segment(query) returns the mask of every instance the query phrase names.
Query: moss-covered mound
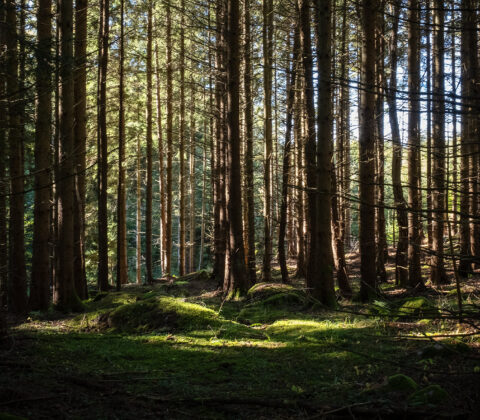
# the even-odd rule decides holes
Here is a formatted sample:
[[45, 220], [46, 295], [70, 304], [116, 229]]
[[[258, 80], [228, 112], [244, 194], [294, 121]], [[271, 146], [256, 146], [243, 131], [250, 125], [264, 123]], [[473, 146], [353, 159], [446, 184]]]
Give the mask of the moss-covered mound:
[[247, 296], [249, 302], [240, 312], [237, 318], [239, 322], [246, 324], [250, 324], [270, 322], [284, 318], [291, 313], [304, 308], [308, 302], [308, 298], [304, 291], [295, 288], [289, 285], [274, 283], [258, 283], [248, 291]]
[[157, 296], [124, 305], [104, 313], [99, 316], [98, 321], [99, 325], [119, 332], [142, 333], [152, 331], [166, 331], [171, 332], [179, 330], [187, 330], [200, 329], [219, 326], [221, 322], [215, 312], [202, 306], [185, 302], [180, 299], [168, 297], [159, 297]]
[[394, 318], [395, 319], [420, 319], [425, 318], [429, 319], [437, 317], [440, 313], [435, 304], [425, 297], [420, 296], [418, 297], [408, 298], [395, 301], [382, 301], [378, 300], [374, 301], [370, 308], [370, 313], [376, 315]]

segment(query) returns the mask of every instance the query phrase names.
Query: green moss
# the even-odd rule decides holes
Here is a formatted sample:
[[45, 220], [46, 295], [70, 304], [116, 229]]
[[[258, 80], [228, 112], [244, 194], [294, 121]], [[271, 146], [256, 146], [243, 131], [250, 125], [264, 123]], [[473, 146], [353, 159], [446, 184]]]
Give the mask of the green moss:
[[410, 317], [414, 316], [417, 317], [424, 317], [424, 318], [436, 316], [439, 314], [439, 311], [431, 301], [424, 297], [413, 297], [405, 300], [401, 305], [398, 310], [399, 316], [403, 316]]
[[0, 412], [0, 420], [26, 420], [26, 418], [25, 417], [21, 417], [7, 413], [3, 412]]
[[441, 386], [437, 385], [431, 385], [427, 387], [419, 390], [410, 395], [408, 399], [409, 404], [414, 406], [430, 404], [435, 405], [445, 403], [449, 400], [449, 395]]
[[104, 315], [98, 322], [105, 322], [107, 326], [117, 331], [129, 332], [164, 331], [174, 331], [178, 329], [191, 329], [211, 327], [217, 327], [222, 324], [215, 312], [199, 305], [185, 302], [180, 299], [168, 297], [155, 297], [133, 303], [123, 305]]
[[280, 293], [291, 292], [295, 291], [300, 292], [299, 290], [290, 285], [279, 283], [257, 283], [248, 290], [247, 295], [248, 299], [264, 299], [273, 295], [279, 294]]
[[406, 375], [402, 374], [396, 374], [388, 378], [388, 388], [393, 391], [408, 392], [417, 391], [418, 387], [417, 383], [410, 377]]

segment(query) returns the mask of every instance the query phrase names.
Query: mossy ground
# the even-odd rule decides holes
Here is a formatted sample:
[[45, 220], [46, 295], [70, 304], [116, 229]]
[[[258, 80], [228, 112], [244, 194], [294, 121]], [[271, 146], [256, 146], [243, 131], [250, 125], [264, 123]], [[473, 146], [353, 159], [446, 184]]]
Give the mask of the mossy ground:
[[[86, 312], [67, 317], [55, 313], [41, 314], [35, 313], [11, 326], [9, 337], [0, 344], [0, 416], [12, 415], [28, 418], [109, 418], [318, 418], [372, 418], [377, 412], [386, 419], [399, 413], [427, 413], [431, 416], [450, 415], [466, 418], [478, 411], [480, 375], [479, 341], [477, 335], [461, 335], [476, 332], [470, 325], [439, 317], [455, 307], [455, 298], [447, 290], [436, 298], [429, 296], [427, 306], [441, 308], [426, 322], [419, 322], [427, 314], [418, 309], [419, 301], [412, 303], [394, 287], [392, 300], [387, 295], [369, 308], [346, 301], [340, 302], [337, 311], [327, 311], [308, 299], [304, 292], [291, 288], [260, 296], [248, 296], [245, 300], [228, 302], [214, 291], [215, 285], [205, 278], [200, 281], [182, 279], [149, 287], [128, 286], [121, 292], [113, 292], [84, 302]], [[419, 386], [417, 390], [393, 387], [391, 378], [400, 373]], [[472, 282], [472, 292], [466, 300], [471, 310], [479, 303], [477, 284]], [[414, 308], [408, 317], [399, 317], [398, 308]], [[439, 345], [449, 351], [428, 352], [432, 345]], [[455, 340], [430, 336], [456, 334]]]

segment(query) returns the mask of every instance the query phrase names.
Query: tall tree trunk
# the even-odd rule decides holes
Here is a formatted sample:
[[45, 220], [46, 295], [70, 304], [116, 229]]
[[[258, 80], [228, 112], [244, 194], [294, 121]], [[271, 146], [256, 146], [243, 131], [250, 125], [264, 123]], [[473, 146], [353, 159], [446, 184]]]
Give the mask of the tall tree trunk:
[[165, 257], [165, 261], [164, 274], [171, 276], [172, 225], [172, 168], [173, 146], [173, 65], [172, 61], [171, 14], [170, 4], [168, 1], [165, 6], [166, 8], [166, 52], [167, 64], [166, 68], [167, 106], [167, 152], [166, 175], [166, 196], [165, 233], [165, 245], [164, 249]]
[[137, 139], [137, 146], [136, 169], [136, 284], [142, 284], [141, 268], [142, 266], [142, 251], [141, 238], [142, 220], [141, 216], [142, 206], [142, 192], [141, 169], [141, 155], [140, 136]]
[[50, 299], [49, 266], [50, 214], [50, 188], [51, 176], [50, 172], [51, 156], [50, 152], [52, 99], [51, 90], [52, 86], [51, 79], [52, 20], [51, 9], [51, 0], [39, 0], [37, 16], [37, 32], [38, 36], [37, 53], [37, 90], [35, 140], [35, 193], [32, 272], [30, 292], [29, 308], [33, 310], [47, 310]]
[[147, 93], [146, 114], [147, 112], [146, 143], [146, 159], [147, 163], [146, 174], [146, 216], [145, 225], [146, 229], [145, 242], [146, 282], [149, 284], [153, 283], [152, 240], [152, 202], [153, 198], [152, 193], [153, 184], [152, 177], [152, 167], [153, 163], [152, 150], [152, 128], [153, 120], [152, 97], [152, 16], [153, 0], [149, 0], [148, 4], [147, 23], [147, 54], [146, 59]]
[[452, 65], [451, 68], [451, 83], [453, 92], [455, 96], [452, 102], [452, 182], [453, 186], [452, 195], [452, 214], [453, 232], [456, 236], [458, 233], [458, 216], [457, 212], [458, 208], [458, 154], [457, 129], [457, 108], [456, 103], [457, 99], [456, 94], [457, 79], [456, 66], [457, 65], [456, 54], [457, 49], [456, 44], [457, 31], [455, 25], [456, 14], [455, 9], [455, 2], [452, 0], [451, 11], [451, 61]]
[[121, 0], [120, 21], [120, 35], [119, 58], [119, 108], [118, 149], [119, 147], [118, 167], [119, 175], [118, 175], [117, 198], [117, 257], [116, 284], [117, 290], [120, 290], [122, 284], [128, 283], [127, 241], [126, 210], [125, 161], [125, 121], [124, 98], [124, 58], [125, 54], [124, 11], [125, 1]]
[[[288, 62], [286, 74], [287, 82], [287, 97], [286, 120], [286, 126], [284, 147], [282, 175], [282, 190], [280, 214], [278, 249], [278, 258], [281, 270], [282, 283], [289, 283], [285, 244], [285, 239], [287, 220], [287, 214], [288, 196], [291, 161], [292, 137], [292, 130], [293, 110], [295, 95], [295, 91], [297, 56], [297, 52], [299, 47], [298, 30], [294, 28], [293, 56], [291, 62]], [[290, 35], [289, 33], [288, 49], [291, 47]]]
[[263, 71], [264, 93], [264, 139], [265, 143], [264, 147], [264, 253], [262, 273], [264, 282], [271, 282], [272, 232], [271, 234], [272, 222], [272, 179], [271, 175], [272, 169], [272, 155], [273, 151], [272, 134], [272, 71], [273, 27], [273, 0], [263, 0]]
[[445, 201], [445, 108], [444, 97], [445, 93], [444, 80], [445, 75], [444, 66], [444, 13], [443, 2], [439, 0], [434, 0], [433, 21], [434, 25], [433, 38], [433, 94], [434, 98], [433, 105], [433, 133], [432, 144], [433, 148], [432, 155], [433, 160], [432, 169], [432, 209], [434, 213], [432, 228], [432, 251], [433, 255], [430, 275], [432, 283], [436, 285], [443, 284], [448, 282], [444, 266], [443, 248]]
[[420, 163], [419, 159], [420, 139], [420, 34], [420, 6], [418, 0], [410, 0], [409, 17], [408, 48], [408, 59], [409, 77], [408, 81], [409, 101], [408, 140], [409, 148], [408, 157], [409, 201], [409, 206], [411, 210], [408, 216], [408, 235], [409, 239], [408, 254], [409, 268], [408, 285], [412, 287], [422, 283], [420, 260], [421, 242], [421, 202], [420, 193], [418, 186], [420, 178]]
[[360, 294], [363, 301], [368, 300], [376, 291], [376, 270], [375, 261], [372, 257], [375, 253], [375, 213], [374, 208], [375, 198], [374, 194], [375, 168], [375, 146], [375, 92], [375, 22], [378, 5], [377, 0], [362, 0], [361, 6], [361, 23], [363, 30], [363, 45], [361, 57], [361, 84], [363, 88], [360, 93], [359, 162], [359, 175], [360, 221], [359, 225], [361, 268], [361, 285]]
[[240, 44], [239, 27], [239, 0], [227, 0], [227, 23], [226, 27], [227, 65], [227, 136], [226, 140], [227, 152], [227, 173], [226, 202], [228, 226], [228, 251], [229, 255], [226, 264], [226, 274], [224, 284], [224, 292], [230, 297], [236, 297], [245, 294], [249, 286], [245, 262], [242, 229], [242, 218], [240, 166], [239, 93], [240, 76], [239, 69], [239, 48]]
[[6, 24], [7, 28], [6, 47], [6, 70], [9, 124], [9, 169], [11, 198], [10, 199], [10, 213], [9, 226], [10, 230], [9, 241], [9, 268], [10, 278], [9, 285], [10, 307], [13, 312], [22, 313], [27, 311], [27, 287], [25, 258], [24, 221], [24, 186], [23, 139], [21, 135], [21, 113], [22, 103], [19, 90], [18, 71], [16, 4], [14, 0], [6, 0]]
[[392, 137], [392, 179], [394, 199], [399, 232], [395, 261], [395, 283], [406, 287], [408, 280], [408, 225], [407, 204], [404, 197], [401, 181], [402, 155], [402, 147], [398, 120], [396, 99], [397, 83], [398, 47], [398, 30], [399, 24], [400, 2], [396, 0], [393, 5], [392, 15], [396, 17], [393, 22], [392, 33], [390, 40], [390, 74], [389, 89], [387, 93], [387, 97]]
[[179, 142], [179, 187], [180, 191], [179, 210], [180, 214], [179, 251], [179, 272], [180, 276], [186, 275], [186, 187], [185, 164], [185, 37], [184, 33], [185, 21], [185, 9], [184, 0], [181, 0], [180, 11], [181, 16], [180, 29], [180, 87]]
[[306, 124], [306, 139], [304, 148], [307, 198], [307, 225], [308, 237], [306, 283], [308, 289], [312, 292], [319, 292], [317, 282], [317, 266], [316, 262], [317, 252], [316, 248], [318, 244], [316, 240], [317, 226], [317, 187], [316, 183], [317, 179], [316, 164], [316, 143], [315, 114], [313, 90], [313, 63], [311, 43], [310, 13], [309, 0], [298, 0], [300, 33], [303, 71], [304, 77], [303, 92], [305, 100]]
[[316, 272], [315, 285], [312, 294], [317, 297], [327, 306], [334, 306], [336, 301], [333, 276], [333, 258], [331, 221], [332, 179], [333, 129], [332, 70], [332, 0], [316, 0], [316, 21], [318, 76], [318, 97], [316, 167], [316, 228], [314, 241], [316, 242], [315, 250]]
[[253, 148], [253, 109], [252, 86], [251, 43], [251, 35], [250, 0], [244, 0], [244, 69], [244, 83], [245, 105], [244, 113], [245, 123], [245, 171], [244, 175], [245, 179], [245, 203], [246, 217], [244, 221], [247, 239], [245, 244], [247, 259], [247, 270], [250, 284], [254, 284], [256, 280], [255, 236], [255, 217], [254, 194]]
[[156, 86], [157, 125], [159, 168], [159, 180], [160, 202], [160, 262], [162, 274], [164, 274], [166, 265], [165, 260], [165, 253], [166, 245], [165, 241], [166, 223], [166, 189], [165, 176], [164, 153], [164, 143], [163, 138], [162, 117], [161, 98], [160, 89], [160, 72], [159, 59], [158, 42], [155, 40], [155, 64]]
[[[460, 176], [461, 180], [460, 209], [460, 258], [458, 270], [459, 274], [462, 278], [467, 278], [472, 272], [470, 241], [469, 206], [470, 199], [469, 195], [470, 159], [469, 155], [471, 152], [473, 110], [469, 99], [463, 99], [462, 110], [461, 141], [460, 149], [461, 153], [461, 163]], [[462, 74], [461, 81], [463, 98], [470, 98], [473, 78], [471, 60], [472, 35], [475, 30], [475, 16], [473, 12], [473, 0], [462, 0], [462, 35], [461, 46]]]
[[385, 266], [385, 262], [388, 257], [388, 246], [386, 237], [385, 218], [385, 167], [384, 163], [385, 159], [384, 146], [384, 97], [385, 75], [384, 77], [385, 65], [384, 61], [385, 55], [385, 27], [384, 18], [385, 0], [380, 0], [379, 5], [379, 10], [376, 16], [376, 49], [378, 52], [376, 63], [376, 101], [375, 105], [376, 123], [376, 154], [375, 152], [376, 164], [376, 222], [377, 252], [376, 257], [377, 278], [382, 283], [387, 281], [387, 276]]
[[195, 171], [196, 135], [195, 116], [195, 86], [193, 78], [192, 76], [190, 82], [191, 88], [190, 109], [190, 145], [189, 168], [189, 190], [190, 202], [189, 239], [189, 272], [193, 272], [195, 269], [195, 224], [196, 220], [195, 213], [195, 194], [196, 190]]
[[106, 83], [108, 60], [109, 36], [109, 0], [101, 0], [100, 7], [100, 12], [98, 70], [97, 111], [97, 134], [98, 138], [97, 143], [98, 161], [97, 165], [98, 189], [98, 286], [100, 290], [104, 291], [108, 290], [108, 229], [107, 196], [108, 182], [107, 178], [108, 172], [108, 149], [107, 126], [106, 103], [107, 87]]
[[[7, 304], [8, 262], [8, 246], [7, 223], [7, 199], [9, 188], [6, 173], [6, 164], [8, 153], [2, 153], [0, 156], [0, 311], [3, 311]], [[0, 150], [8, 152], [8, 118], [8, 110], [5, 101], [0, 101]], [[0, 49], [5, 52], [6, 44], [7, 31], [6, 20], [6, 0], [0, 0]], [[3, 98], [6, 94], [6, 80], [7, 78], [6, 71], [7, 63], [4, 55], [0, 57], [0, 97]]]
[[86, 82], [87, 23], [88, 0], [77, 0], [75, 4], [75, 76], [74, 87], [75, 103], [74, 107], [75, 119], [74, 133], [75, 139], [75, 184], [74, 207], [74, 272], [75, 286], [78, 296], [83, 299], [87, 298], [88, 294], [85, 267], [85, 207], [86, 191], [85, 182], [86, 160], [86, 142], [87, 138], [86, 123]]
[[58, 187], [58, 239], [57, 244], [58, 272], [55, 279], [53, 301], [58, 308], [65, 311], [75, 310], [79, 307], [79, 303], [75, 288], [73, 271], [74, 243], [73, 229], [74, 181], [74, 166], [73, 162], [74, 148], [74, 75], [73, 66], [74, 62], [73, 51], [73, 0], [59, 0], [60, 54], [60, 80], [59, 103], [60, 124], [59, 133], [59, 166], [57, 183]]
[[430, 1], [427, 1], [426, 10], [426, 20], [425, 24], [426, 28], [426, 80], [427, 110], [427, 190], [427, 229], [428, 249], [432, 249], [432, 222], [433, 218], [432, 211], [432, 88], [432, 68], [431, 25], [431, 12]]
[[225, 281], [225, 275], [226, 251], [227, 244], [225, 240], [227, 233], [227, 228], [225, 190], [225, 179], [226, 175], [225, 166], [225, 145], [226, 141], [225, 124], [225, 95], [226, 91], [225, 68], [226, 64], [225, 51], [225, 25], [226, 15], [225, 2], [222, 0], [217, 0], [216, 5], [216, 19], [217, 29], [216, 38], [216, 69], [215, 92], [215, 102], [216, 107], [215, 114], [215, 165], [214, 188], [214, 217], [215, 221], [214, 232], [214, 261], [213, 276], [220, 287], [224, 287]]

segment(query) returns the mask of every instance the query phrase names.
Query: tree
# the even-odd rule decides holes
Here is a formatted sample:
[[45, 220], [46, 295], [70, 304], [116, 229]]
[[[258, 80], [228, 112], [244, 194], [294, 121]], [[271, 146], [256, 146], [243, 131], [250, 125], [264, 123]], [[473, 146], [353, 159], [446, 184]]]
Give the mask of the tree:
[[152, 147], [152, 126], [153, 122], [152, 101], [152, 37], [152, 0], [148, 0], [147, 25], [147, 55], [146, 59], [147, 93], [146, 110], [147, 114], [146, 140], [146, 162], [147, 166], [146, 175], [146, 228], [145, 243], [146, 283], [150, 284], [153, 283], [152, 260], [152, 202], [153, 198], [152, 193], [153, 184], [152, 175], [153, 166]]
[[50, 224], [50, 190], [51, 176], [50, 169], [51, 157], [50, 153], [52, 97], [51, 74], [52, 25], [51, 18], [51, 0], [40, 0], [37, 15], [37, 31], [38, 35], [37, 54], [37, 91], [35, 139], [35, 189], [34, 222], [33, 256], [32, 261], [32, 279], [30, 289], [29, 308], [35, 310], [46, 310], [50, 301], [50, 290], [49, 273], [50, 269], [49, 258]]
[[420, 179], [420, 164], [419, 160], [420, 140], [420, 54], [419, 46], [420, 38], [419, 22], [420, 16], [418, 0], [411, 0], [409, 10], [408, 54], [409, 74], [408, 84], [409, 96], [408, 143], [409, 144], [408, 161], [409, 199], [409, 206], [411, 210], [408, 217], [408, 259], [409, 263], [408, 276], [408, 285], [414, 287], [422, 283], [420, 262], [421, 232], [421, 200], [418, 187]]
[[180, 78], [179, 82], [180, 94], [179, 127], [179, 191], [180, 189], [179, 210], [180, 214], [179, 221], [179, 272], [180, 276], [186, 275], [186, 187], [185, 164], [185, 7], [184, 0], [181, 0], [180, 7], [180, 53], [179, 62]]
[[172, 238], [172, 170], [173, 144], [173, 62], [172, 64], [171, 14], [170, 3], [166, 2], [166, 56], [167, 62], [166, 67], [167, 103], [167, 114], [166, 118], [167, 142], [166, 183], [166, 200], [165, 229], [164, 233], [165, 239], [165, 245], [163, 251], [165, 254], [165, 262], [164, 273], [171, 276], [171, 260]]
[[239, 64], [239, 47], [240, 43], [239, 28], [239, 0], [227, 0], [227, 24], [225, 28], [227, 67], [227, 115], [226, 162], [228, 168], [226, 182], [226, 199], [227, 217], [229, 229], [228, 234], [228, 256], [223, 290], [229, 297], [236, 297], [245, 294], [249, 286], [245, 264], [242, 228], [240, 161], [239, 99], [239, 85], [240, 81]]
[[8, 105], [9, 127], [8, 137], [9, 149], [10, 205], [9, 234], [9, 297], [10, 307], [13, 312], [22, 313], [27, 311], [27, 285], [25, 259], [24, 222], [24, 169], [22, 148], [23, 140], [21, 133], [21, 121], [20, 121], [22, 102], [19, 89], [18, 70], [16, 4], [14, 0], [6, 0], [6, 74]]
[[433, 159], [432, 170], [432, 209], [434, 213], [432, 228], [432, 262], [430, 276], [432, 283], [438, 285], [448, 282], [444, 266], [443, 247], [445, 207], [445, 101], [444, 97], [445, 93], [444, 80], [445, 75], [444, 58], [444, 13], [443, 2], [439, 0], [434, 0], [433, 21], [434, 25], [433, 36], [433, 98], [433, 123], [432, 142], [433, 150], [432, 155]]
[[333, 100], [331, 79], [332, 73], [332, 1], [328, 0], [324, 1], [316, 0], [316, 22], [318, 73], [318, 95], [316, 165], [316, 219], [317, 217], [315, 236], [312, 240], [316, 242], [315, 255], [311, 255], [316, 261], [316, 276], [312, 293], [328, 306], [334, 306], [336, 301], [334, 289], [333, 274], [332, 236], [331, 225], [332, 174], [333, 132], [333, 109], [332, 104]]
[[272, 236], [271, 232], [272, 224], [272, 181], [271, 177], [272, 169], [273, 148], [272, 137], [272, 66], [273, 44], [273, 0], [263, 0], [263, 30], [262, 34], [263, 46], [263, 71], [264, 93], [264, 137], [265, 141], [264, 154], [264, 253], [262, 273], [264, 282], [271, 282], [271, 270]]
[[87, 76], [86, 72], [87, 50], [87, 20], [88, 0], [77, 0], [75, 3], [75, 51], [74, 96], [75, 102], [74, 109], [75, 163], [74, 225], [74, 271], [75, 285], [78, 296], [83, 299], [87, 298], [88, 293], [85, 269], [85, 211], [86, 189], [85, 182], [86, 160], [86, 143], [87, 139], [86, 118], [87, 94], [86, 90]]
[[[7, 286], [9, 269], [8, 266], [8, 246], [7, 223], [7, 208], [8, 184], [6, 173], [7, 153], [0, 154], [0, 312], [7, 306]], [[8, 111], [6, 101], [0, 101], [0, 150], [8, 151]], [[4, 51], [6, 47], [7, 26], [6, 25], [6, 0], [0, 0], [0, 48]], [[4, 97], [6, 93], [6, 60], [4, 56], [0, 56], [0, 97]]]
[[[460, 276], [464, 278], [468, 277], [472, 272], [470, 240], [469, 209], [470, 199], [469, 195], [470, 159], [471, 144], [473, 111], [472, 107], [468, 100], [464, 100], [462, 107], [463, 112], [461, 130], [461, 163], [460, 176], [461, 180], [460, 211], [460, 260], [458, 270]], [[462, 0], [462, 31], [461, 48], [462, 74], [461, 78], [462, 92], [462, 96], [468, 99], [471, 95], [473, 77], [472, 73], [473, 67], [471, 62], [472, 56], [470, 48], [472, 47], [472, 37], [475, 25], [474, 21], [473, 2], [469, 0]]]
[[58, 188], [58, 237], [57, 242], [58, 272], [55, 278], [54, 286], [53, 301], [58, 308], [64, 311], [70, 311], [78, 309], [80, 305], [74, 284], [73, 261], [74, 254], [73, 217], [74, 193], [74, 166], [73, 162], [74, 150], [74, 91], [73, 20], [73, 5], [71, 0], [59, 0], [59, 22], [60, 60], [61, 64], [59, 73], [60, 77], [59, 104], [60, 123], [59, 132], [59, 164], [57, 184]]
[[98, 60], [99, 64], [98, 69], [97, 100], [97, 148], [98, 158], [97, 167], [98, 221], [98, 286], [100, 290], [104, 291], [108, 290], [108, 225], [107, 202], [108, 150], [106, 97], [107, 93], [107, 80], [109, 36], [109, 0], [101, 0], [100, 5], [100, 12]]
[[250, 0], [244, 0], [244, 44], [243, 48], [244, 52], [244, 84], [243, 89], [245, 97], [244, 120], [245, 118], [245, 157], [244, 188], [245, 200], [244, 204], [245, 208], [245, 218], [244, 222], [246, 231], [245, 250], [247, 261], [247, 269], [250, 284], [254, 284], [256, 280], [255, 236], [255, 219], [254, 186], [253, 151], [253, 107], [252, 88], [251, 39], [251, 32], [250, 28], [251, 24], [250, 13]]
[[375, 235], [374, 186], [375, 156], [374, 152], [375, 136], [374, 129], [375, 123], [375, 20], [378, 4], [376, 0], [361, 0], [360, 20], [363, 30], [363, 38], [361, 60], [361, 85], [359, 115], [359, 189], [360, 211], [359, 234], [361, 262], [361, 287], [360, 294], [363, 301], [368, 300], [376, 291], [376, 273], [375, 260], [371, 257], [375, 254]]
[[124, 17], [124, 11], [125, 1], [121, 0], [120, 7], [120, 27], [119, 66], [119, 93], [118, 138], [118, 150], [119, 155], [118, 160], [117, 211], [117, 254], [116, 287], [119, 291], [122, 284], [126, 284], [128, 280], [127, 245], [126, 206], [125, 175], [125, 120], [124, 97], [124, 68], [125, 46]]

